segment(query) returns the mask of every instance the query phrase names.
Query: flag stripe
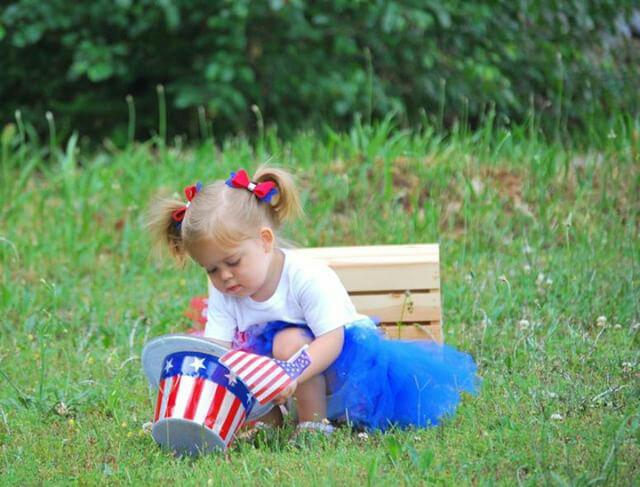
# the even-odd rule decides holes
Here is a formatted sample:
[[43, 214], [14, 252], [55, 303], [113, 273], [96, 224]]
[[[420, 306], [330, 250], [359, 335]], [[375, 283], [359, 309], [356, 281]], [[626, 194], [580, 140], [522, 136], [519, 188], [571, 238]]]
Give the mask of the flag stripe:
[[158, 420], [163, 400], [163, 396], [165, 381], [165, 379], [162, 379], [159, 384], [157, 401], [154, 416], [154, 422]]
[[240, 400], [234, 397], [233, 401], [230, 407], [230, 410], [220, 430], [220, 435], [225, 443], [227, 442], [227, 437], [230, 430], [231, 425], [235, 419], [235, 416], [241, 414], [242, 411], [238, 412], [241, 405]]
[[235, 435], [238, 429], [243, 423], [245, 418], [245, 413], [247, 412], [243, 409], [241, 413], [242, 414], [236, 415], [236, 421], [232, 425], [230, 429], [230, 437], [228, 442], [227, 443], [227, 447], [233, 442], [236, 436]]
[[209, 410], [210, 405], [214, 395], [216, 384], [213, 382], [206, 380], [201, 395], [199, 403], [197, 406], [196, 412], [193, 420], [203, 425]]
[[197, 377], [195, 383], [184, 414], [184, 418], [191, 420], [194, 418], [197, 406], [199, 402], [202, 391], [204, 385], [205, 379], [201, 377]]
[[220, 435], [220, 431], [223, 425], [226, 418], [228, 417], [230, 409], [233, 403], [237, 398], [232, 394], [225, 389], [224, 388], [225, 393], [221, 404], [218, 411], [213, 420], [211, 428], [214, 432]]
[[261, 361], [265, 367], [259, 366], [261, 364], [256, 364], [256, 368], [251, 371], [247, 374], [240, 374], [235, 367], [229, 367], [231, 371], [239, 377], [250, 389], [254, 387], [262, 380], [271, 373], [279, 368], [274, 362], [274, 361], [266, 357], [261, 357], [265, 360]]
[[283, 375], [265, 388], [255, 395], [256, 397], [261, 404], [266, 403], [287, 387], [292, 381], [290, 377], [285, 374]]
[[257, 398], [260, 404], [264, 404], [270, 401], [289, 386], [291, 384], [291, 380], [289, 378], [280, 379], [280, 380], [271, 386], [267, 389], [263, 390]]
[[177, 375], [174, 379], [172, 386], [171, 391], [169, 395], [164, 418], [172, 417], [172, 414], [176, 399], [177, 394], [180, 386], [181, 375]]
[[233, 361], [237, 360], [244, 356], [243, 352], [239, 350], [233, 350], [224, 355], [218, 360], [221, 361], [225, 361], [229, 363], [233, 363]]
[[269, 367], [265, 369], [264, 373], [254, 379], [251, 383], [247, 384], [254, 394], [261, 389], [270, 382], [281, 373], [285, 372], [275, 364], [271, 363]]
[[159, 415], [159, 419], [165, 417], [168, 399], [173, 383], [174, 379], [173, 377], [170, 377], [165, 380], [163, 394], [162, 404]]
[[234, 370], [242, 370], [245, 366], [249, 364], [255, 360], [256, 356], [252, 354], [246, 354], [237, 361], [232, 366]]
[[250, 357], [250, 359], [241, 365], [234, 367], [234, 372], [238, 375], [245, 375], [257, 365], [263, 361], [261, 356], [255, 355]]
[[219, 360], [227, 364], [231, 367], [235, 367], [246, 357], [246, 353], [238, 350], [228, 353]]
[[291, 381], [290, 377], [283, 371], [279, 370], [277, 374], [272, 377], [268, 382], [261, 383], [261, 388], [256, 390], [255, 395], [260, 401], [260, 396], [264, 396], [264, 394], [286, 381]]
[[250, 378], [244, 380], [245, 384], [253, 391], [257, 387], [275, 372], [281, 370], [270, 360], [265, 366], [255, 372], [255, 374], [251, 374]]
[[225, 395], [227, 389], [217, 384], [215, 386], [214, 398], [211, 404], [205, 419], [205, 426], [211, 429], [216, 419], [216, 415], [219, 414], [219, 410]]
[[246, 384], [252, 383], [256, 378], [260, 377], [262, 373], [268, 368], [272, 362], [269, 358], [263, 356], [260, 360], [255, 363], [255, 366], [250, 368], [245, 371], [243, 375], [243, 379]]
[[172, 417], [177, 418], [183, 418], [187, 406], [192, 393], [196, 378], [192, 376], [183, 375], [180, 381], [180, 385], [176, 399], [174, 409], [172, 413]]

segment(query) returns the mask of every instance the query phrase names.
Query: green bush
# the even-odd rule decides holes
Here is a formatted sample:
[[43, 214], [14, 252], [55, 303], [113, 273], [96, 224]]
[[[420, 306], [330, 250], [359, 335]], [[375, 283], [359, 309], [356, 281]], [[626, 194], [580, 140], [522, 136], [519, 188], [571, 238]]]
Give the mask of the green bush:
[[251, 106], [259, 107], [266, 123], [275, 123], [283, 130], [327, 123], [336, 126], [350, 124], [357, 113], [367, 121], [395, 111], [404, 123], [414, 123], [423, 111], [439, 123], [465, 119], [474, 124], [493, 104], [499, 114], [521, 121], [531, 113], [548, 113], [549, 128], [581, 124], [591, 117], [638, 110], [636, 91], [640, 77], [640, 45], [631, 27], [632, 7], [615, 0], [549, 2], [528, 0], [468, 2], [457, 0], [358, 1], [248, 0], [96, 0], [89, 2], [19, 0], [7, 3], [0, 14], [0, 108], [3, 123], [10, 122], [16, 109], [22, 109], [26, 119], [44, 128], [44, 111], [51, 110], [63, 131], [78, 128], [85, 132], [124, 137], [127, 125], [126, 94], [132, 94], [136, 104], [138, 136], [146, 136], [158, 127], [156, 85], [165, 85], [171, 130], [195, 135], [201, 132], [202, 111], [217, 133], [253, 130], [257, 118]]

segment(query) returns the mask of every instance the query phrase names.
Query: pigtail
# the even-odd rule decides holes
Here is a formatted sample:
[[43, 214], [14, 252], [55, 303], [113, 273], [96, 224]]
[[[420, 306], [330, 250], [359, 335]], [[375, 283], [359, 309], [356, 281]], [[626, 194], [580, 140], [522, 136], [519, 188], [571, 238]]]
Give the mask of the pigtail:
[[276, 184], [278, 191], [278, 195], [272, 199], [271, 206], [271, 216], [277, 228], [283, 223], [302, 216], [303, 212], [300, 202], [299, 194], [292, 175], [285, 170], [262, 165], [257, 170], [252, 180], [257, 183], [268, 181], [272, 181]]
[[147, 216], [148, 221], [147, 226], [152, 236], [155, 248], [163, 249], [168, 249], [171, 256], [175, 258], [180, 264], [184, 264], [187, 254], [182, 236], [181, 228], [173, 218], [172, 216], [175, 211], [184, 208], [184, 203], [178, 200], [163, 198], [158, 198], [150, 206]]

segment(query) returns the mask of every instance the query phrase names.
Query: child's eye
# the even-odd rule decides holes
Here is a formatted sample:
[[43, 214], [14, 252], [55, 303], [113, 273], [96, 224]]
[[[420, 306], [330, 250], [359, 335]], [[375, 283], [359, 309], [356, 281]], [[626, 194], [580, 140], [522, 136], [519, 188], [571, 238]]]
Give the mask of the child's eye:
[[207, 272], [210, 274], [214, 274], [217, 270], [217, 268], [211, 268], [213, 269], [209, 269]]
[[239, 259], [233, 262], [229, 262], [228, 265], [232, 267], [234, 267], [238, 265], [239, 265], [239, 264], [241, 260], [242, 259]]

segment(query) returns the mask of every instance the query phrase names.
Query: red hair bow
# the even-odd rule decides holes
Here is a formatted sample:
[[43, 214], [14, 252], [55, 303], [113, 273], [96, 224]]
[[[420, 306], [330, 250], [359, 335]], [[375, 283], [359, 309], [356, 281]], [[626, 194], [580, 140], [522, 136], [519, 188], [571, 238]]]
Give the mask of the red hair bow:
[[186, 205], [176, 210], [172, 214], [172, 219], [179, 224], [183, 221], [186, 211], [195, 196], [202, 189], [202, 184], [199, 182], [194, 185], [188, 186], [184, 188], [184, 192], [187, 199]]
[[253, 193], [259, 200], [269, 202], [273, 196], [277, 193], [277, 188], [275, 183], [271, 181], [267, 181], [259, 183], [255, 183], [251, 182], [247, 173], [244, 169], [241, 169], [236, 172], [231, 172], [230, 178], [225, 182], [228, 186], [236, 188], [243, 188]]

